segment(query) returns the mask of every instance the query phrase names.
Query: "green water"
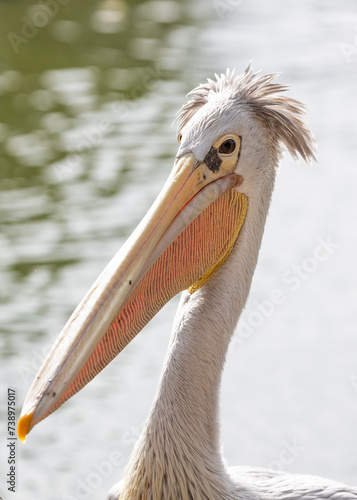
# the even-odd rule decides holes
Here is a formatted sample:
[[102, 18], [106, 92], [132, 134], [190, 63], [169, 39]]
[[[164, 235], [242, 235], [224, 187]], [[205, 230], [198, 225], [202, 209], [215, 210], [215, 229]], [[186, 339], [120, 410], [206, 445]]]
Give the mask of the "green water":
[[[150, 96], [159, 92], [164, 83], [176, 83], [188, 48], [185, 40], [178, 49], [169, 38], [180, 32], [189, 33], [192, 22], [189, 5], [183, 2], [124, 3], [120, 1], [86, 2], [85, 8], [78, 2], [57, 2], [53, 0], [42, 5], [25, 2], [4, 2], [0, 5], [3, 40], [0, 50], [0, 131], [1, 193], [0, 212], [2, 243], [2, 285], [5, 302], [13, 303], [14, 298], [25, 293], [29, 282], [29, 293], [34, 299], [33, 285], [41, 287], [41, 294], [47, 285], [57, 281], [59, 275], [84, 260], [91, 247], [98, 240], [126, 235], [131, 222], [137, 218], [132, 207], [127, 215], [123, 206], [118, 214], [111, 210], [111, 221], [104, 225], [98, 212], [111, 206], [110, 197], [117, 199], [134, 181], [144, 186], [148, 179], [153, 180], [161, 160], [173, 155], [175, 141], [174, 132], [157, 148], [152, 139], [146, 140], [141, 133], [165, 127], [175, 117], [169, 102], [170, 85], [165, 89], [166, 97], [160, 96], [162, 102], [150, 102]], [[11, 332], [18, 331], [19, 321], [35, 333], [48, 333], [38, 323], [37, 312], [18, 304], [12, 318], [4, 324], [6, 344], [11, 351]], [[187, 90], [183, 82], [179, 96]], [[145, 210], [136, 204], [138, 214]], [[140, 178], [135, 171], [140, 168]]]

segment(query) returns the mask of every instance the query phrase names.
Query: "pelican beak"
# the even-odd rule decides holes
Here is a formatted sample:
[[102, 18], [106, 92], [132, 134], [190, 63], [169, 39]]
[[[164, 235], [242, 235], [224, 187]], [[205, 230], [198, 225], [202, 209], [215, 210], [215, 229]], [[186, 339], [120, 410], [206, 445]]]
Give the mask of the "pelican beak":
[[168, 180], [151, 208], [131, 236], [107, 266], [75, 310], [57, 339], [39, 371], [27, 395], [18, 424], [18, 436], [23, 441], [30, 430], [77, 392], [102, 370], [137, 334], [168, 300], [179, 292], [190, 287], [191, 294], [205, 283], [229, 254], [241, 228], [247, 208], [247, 198], [235, 189], [243, 179], [234, 173], [232, 168], [221, 172], [212, 171], [206, 163], [199, 163], [191, 153], [177, 159]]

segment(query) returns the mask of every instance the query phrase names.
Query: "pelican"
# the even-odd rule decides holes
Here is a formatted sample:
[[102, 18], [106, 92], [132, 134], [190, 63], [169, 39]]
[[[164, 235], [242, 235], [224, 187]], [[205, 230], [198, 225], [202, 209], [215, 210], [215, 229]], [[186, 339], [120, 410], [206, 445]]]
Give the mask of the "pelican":
[[172, 172], [153, 205], [131, 236], [107, 266], [71, 316], [44, 362], [27, 395], [18, 424], [18, 435], [22, 441], [30, 430], [81, 389], [109, 363], [137, 334], [171, 297], [183, 291], [175, 319], [169, 347], [155, 399], [142, 434], [133, 451], [123, 480], [110, 491], [109, 500], [291, 500], [304, 499], [357, 500], [357, 489], [322, 478], [274, 471], [264, 468], [226, 467], [220, 447], [218, 402], [221, 376], [230, 339], [246, 302], [258, 256], [278, 165], [285, 147], [295, 159], [300, 155], [306, 162], [314, 159], [314, 138], [303, 120], [304, 108], [302, 104], [284, 94], [288, 87], [275, 83], [276, 74], [260, 76], [249, 67], [239, 77], [231, 70], [195, 88], [177, 115], [179, 145]]

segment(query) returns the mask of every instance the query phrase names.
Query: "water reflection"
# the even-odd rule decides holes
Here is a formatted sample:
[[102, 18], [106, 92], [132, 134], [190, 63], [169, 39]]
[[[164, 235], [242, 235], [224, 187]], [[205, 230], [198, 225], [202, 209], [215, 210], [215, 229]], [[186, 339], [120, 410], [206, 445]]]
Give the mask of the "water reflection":
[[[3, 252], [3, 285], [6, 302], [19, 293], [4, 285], [8, 282], [23, 288], [23, 279], [42, 268], [56, 274], [59, 268], [70, 266], [86, 253], [95, 254], [95, 250], [88, 251], [86, 240], [116, 234], [123, 234], [141, 210], [126, 210], [119, 197], [113, 203], [121, 206], [116, 218], [102, 216], [107, 206], [104, 200], [125, 190], [135, 174], [134, 168], [139, 168], [143, 186], [149, 170], [157, 170], [158, 159], [172, 154], [172, 139], [161, 137], [159, 149], [150, 141], [137, 147], [149, 127], [159, 126], [166, 118], [170, 87], [160, 93], [160, 102], [149, 102], [145, 97], [173, 78], [179, 68], [179, 57], [172, 63], [172, 54], [184, 53], [184, 48], [171, 47], [167, 39], [183, 23], [189, 23], [188, 7], [184, 2], [124, 2], [119, 0], [89, 1], [85, 10], [78, 4], [53, 2], [52, 7], [22, 2], [1, 4], [1, 17], [7, 19], [8, 34], [12, 34], [3, 50], [2, 71], [0, 75], [1, 137], [1, 192], [0, 212], [4, 247], [12, 248], [12, 252]], [[157, 157], [155, 168], [148, 158]], [[8, 321], [12, 328], [17, 329], [16, 321]], [[75, 249], [74, 240], [81, 248]], [[88, 211], [93, 212], [88, 219]]]

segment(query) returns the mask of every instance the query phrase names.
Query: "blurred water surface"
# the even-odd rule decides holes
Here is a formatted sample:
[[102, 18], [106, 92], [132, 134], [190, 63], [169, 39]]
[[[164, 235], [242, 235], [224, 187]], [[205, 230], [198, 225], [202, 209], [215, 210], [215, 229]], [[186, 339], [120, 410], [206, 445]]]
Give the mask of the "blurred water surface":
[[[311, 125], [319, 144], [319, 165], [296, 165], [287, 157], [277, 179], [277, 186], [251, 295], [228, 357], [222, 388], [222, 437], [228, 462], [276, 467], [285, 470], [325, 475], [344, 482], [357, 483], [357, 449], [356, 283], [356, 142], [357, 12], [353, 0], [338, 3], [306, 0], [297, 3], [227, 0], [209, 2], [89, 0], [85, 3], [54, 0], [44, 5], [17, 0], [0, 2], [1, 35], [0, 56], [0, 209], [1, 295], [0, 316], [1, 434], [5, 434], [6, 386], [16, 387], [18, 410], [46, 352], [77, 303], [152, 203], [171, 168], [177, 145], [172, 121], [187, 92], [198, 83], [229, 66], [241, 72], [252, 58], [255, 68], [284, 73], [279, 80], [292, 86], [292, 95], [308, 105]], [[18, 445], [18, 479], [16, 499], [34, 498], [41, 500], [104, 498], [109, 487], [120, 478], [127, 459], [149, 409], [157, 383], [178, 298], [174, 298], [119, 357], [84, 390], [30, 434], [26, 446]], [[314, 253], [321, 240], [336, 243], [324, 261], [313, 264]], [[285, 303], [270, 310], [264, 308], [274, 288], [282, 291]], [[1, 494], [4, 490], [5, 457], [1, 456]], [[296, 278], [296, 267], [305, 264], [311, 270]], [[254, 314], [264, 321], [253, 322]]]

